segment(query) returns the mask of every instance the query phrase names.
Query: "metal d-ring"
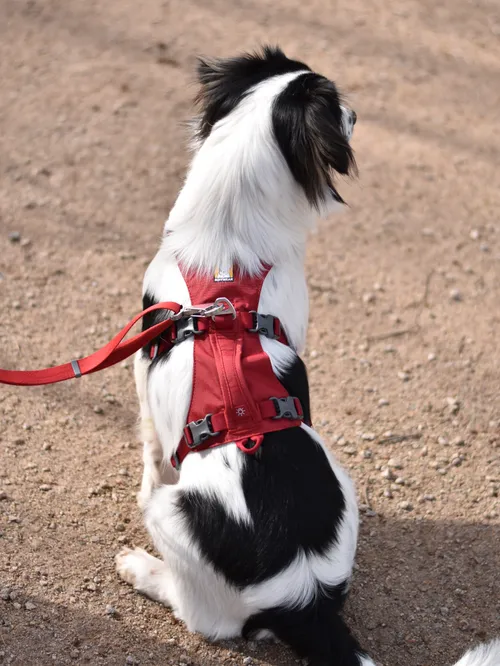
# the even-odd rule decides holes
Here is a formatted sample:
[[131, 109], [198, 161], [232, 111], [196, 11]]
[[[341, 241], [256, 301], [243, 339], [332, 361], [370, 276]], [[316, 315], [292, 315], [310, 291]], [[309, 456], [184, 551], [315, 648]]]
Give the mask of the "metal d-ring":
[[232, 315], [233, 319], [236, 319], [236, 311], [232, 302], [228, 299], [224, 297], [220, 297], [215, 300], [214, 305], [219, 307], [218, 311], [211, 314], [213, 320], [217, 316], [222, 316], [230, 314]]

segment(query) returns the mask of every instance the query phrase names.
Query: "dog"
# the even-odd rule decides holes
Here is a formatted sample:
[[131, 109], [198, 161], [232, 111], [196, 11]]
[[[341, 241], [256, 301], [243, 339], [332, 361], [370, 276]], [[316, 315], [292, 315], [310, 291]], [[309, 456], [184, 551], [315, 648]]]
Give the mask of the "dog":
[[[140, 549], [125, 549], [116, 556], [117, 573], [141, 593], [170, 607], [189, 629], [213, 640], [237, 637], [279, 639], [313, 666], [376, 666], [345, 624], [342, 612], [353, 568], [358, 530], [358, 509], [353, 483], [305, 418], [303, 424], [264, 434], [261, 448], [250, 456], [232, 443], [188, 454], [179, 473], [171, 463], [186, 424], [193, 387], [193, 337], [153, 359], [148, 347], [135, 356], [135, 376], [140, 405], [144, 472], [138, 499], [149, 532], [162, 560]], [[194, 306], [179, 266], [202, 276], [212, 276], [220, 267], [235, 266], [249, 277], [270, 266], [260, 292], [259, 310], [279, 317], [289, 343], [258, 336], [277, 378], [290, 394], [299, 397], [305, 414], [310, 413], [307, 373], [300, 354], [304, 348], [308, 318], [308, 296], [304, 266], [306, 240], [317, 219], [343, 207], [337, 187], [338, 177], [355, 173], [356, 165], [350, 142], [357, 115], [344, 102], [335, 84], [303, 63], [286, 57], [278, 47], [266, 47], [262, 51], [229, 59], [199, 60], [199, 114], [194, 123], [193, 158], [183, 187], [168, 218], [161, 247], [144, 274], [143, 308], [166, 300]], [[468, 653], [456, 666], [499, 666], [500, 641]], [[144, 319], [146, 329], [162, 316], [155, 312]]]

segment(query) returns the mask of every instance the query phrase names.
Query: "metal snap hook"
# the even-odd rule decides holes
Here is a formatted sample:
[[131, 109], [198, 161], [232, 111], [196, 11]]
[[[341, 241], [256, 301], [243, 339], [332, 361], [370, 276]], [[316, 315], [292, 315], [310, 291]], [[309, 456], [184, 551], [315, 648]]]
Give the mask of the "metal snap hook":
[[236, 311], [234, 306], [229, 299], [224, 297], [220, 297], [215, 300], [214, 305], [218, 307], [218, 311], [211, 314], [213, 320], [217, 316], [232, 315], [233, 319], [236, 319]]

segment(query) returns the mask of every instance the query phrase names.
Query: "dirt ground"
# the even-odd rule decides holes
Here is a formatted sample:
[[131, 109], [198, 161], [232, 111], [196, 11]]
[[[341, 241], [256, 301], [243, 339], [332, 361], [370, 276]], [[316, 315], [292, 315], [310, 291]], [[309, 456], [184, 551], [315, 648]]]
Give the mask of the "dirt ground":
[[[312, 309], [307, 355], [315, 423], [357, 483], [363, 513], [358, 562], [347, 613], [363, 646], [386, 666], [447, 666], [472, 643], [500, 634], [500, 351], [498, 341], [500, 321], [500, 7], [495, 0], [309, 0], [237, 0], [117, 1], [0, 0], [0, 367], [35, 368], [63, 362], [98, 349], [140, 308], [141, 277], [158, 244], [163, 222], [181, 184], [187, 158], [181, 122], [190, 116], [195, 54], [229, 55], [271, 40], [339, 82], [359, 116], [354, 142], [361, 178], [339, 188], [351, 206], [341, 215], [321, 224], [311, 240], [308, 264]], [[118, 367], [73, 383], [32, 389], [0, 387], [0, 663], [20, 666], [56, 664], [157, 665], [289, 665], [296, 661], [284, 647], [228, 642], [214, 646], [186, 632], [166, 609], [134, 593], [116, 577], [112, 558], [124, 544], [149, 545], [134, 498], [142, 471], [135, 431], [137, 408], [130, 361]]]

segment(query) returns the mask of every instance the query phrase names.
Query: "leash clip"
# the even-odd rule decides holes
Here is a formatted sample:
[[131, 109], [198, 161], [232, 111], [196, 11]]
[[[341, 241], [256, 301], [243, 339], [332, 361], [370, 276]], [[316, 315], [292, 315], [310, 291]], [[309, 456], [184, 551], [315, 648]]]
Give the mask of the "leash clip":
[[215, 311], [211, 313], [212, 319], [215, 319], [215, 316], [231, 315], [233, 319], [236, 319], [236, 311], [234, 306], [229, 299], [224, 297], [220, 297], [215, 300], [214, 305]]
[[191, 317], [200, 318], [210, 317], [215, 318], [215, 316], [232, 315], [234, 320], [236, 317], [236, 311], [232, 303], [226, 297], [219, 297], [213, 303], [199, 306], [187, 306], [181, 309], [179, 313], [170, 317], [174, 321]]

